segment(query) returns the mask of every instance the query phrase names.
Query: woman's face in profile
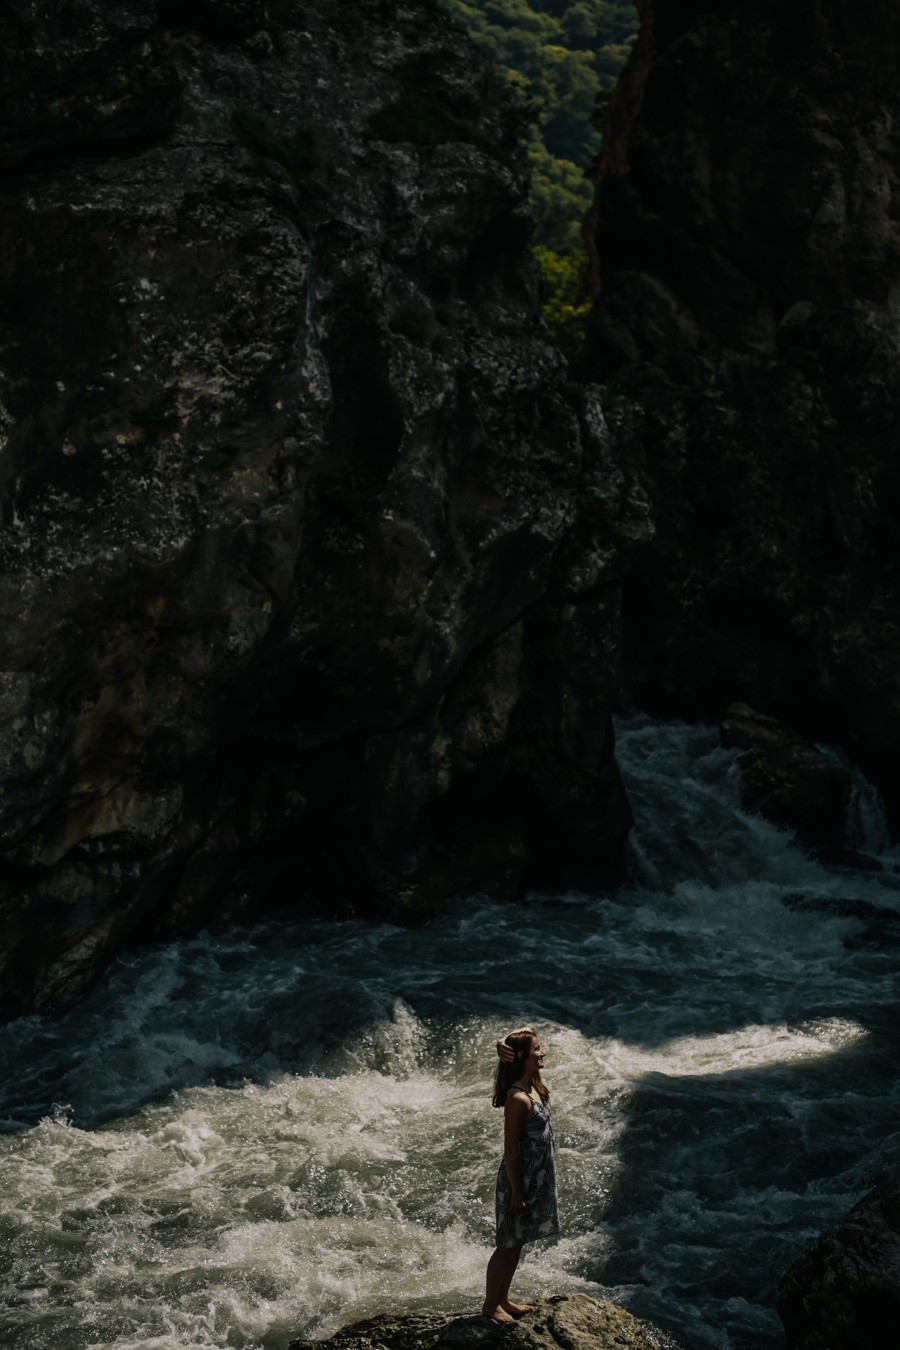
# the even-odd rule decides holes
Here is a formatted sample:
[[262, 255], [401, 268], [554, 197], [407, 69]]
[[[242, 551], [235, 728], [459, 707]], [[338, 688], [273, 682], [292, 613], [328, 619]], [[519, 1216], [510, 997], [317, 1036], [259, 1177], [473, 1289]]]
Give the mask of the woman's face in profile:
[[544, 1054], [539, 1041], [533, 1041], [529, 1055], [525, 1061], [524, 1067], [531, 1072], [537, 1072], [542, 1069], [544, 1061]]

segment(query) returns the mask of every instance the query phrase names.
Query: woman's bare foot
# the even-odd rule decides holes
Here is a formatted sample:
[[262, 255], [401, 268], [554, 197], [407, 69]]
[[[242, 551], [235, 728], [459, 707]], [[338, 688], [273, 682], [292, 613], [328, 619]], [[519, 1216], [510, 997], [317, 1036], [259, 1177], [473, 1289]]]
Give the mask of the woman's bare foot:
[[515, 1317], [499, 1305], [492, 1308], [489, 1304], [485, 1303], [482, 1308], [482, 1316], [495, 1322], [502, 1323], [511, 1323], [515, 1321]]
[[501, 1305], [502, 1309], [504, 1310], [514, 1318], [518, 1318], [526, 1313], [534, 1310], [534, 1305], [526, 1305], [518, 1304], [510, 1300], [504, 1300]]

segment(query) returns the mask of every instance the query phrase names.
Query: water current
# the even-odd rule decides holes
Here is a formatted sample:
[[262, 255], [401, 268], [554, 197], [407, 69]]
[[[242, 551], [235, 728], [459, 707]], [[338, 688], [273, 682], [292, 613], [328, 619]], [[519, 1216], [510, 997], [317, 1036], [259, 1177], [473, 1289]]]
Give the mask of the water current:
[[900, 911], [900, 882], [872, 792], [861, 783], [855, 805], [856, 846], [880, 855], [883, 870], [825, 869], [784, 833], [740, 811], [734, 755], [719, 748], [714, 730], [635, 719], [620, 727], [619, 755], [637, 821], [632, 881], [614, 896], [535, 895], [515, 906], [470, 897], [421, 931], [360, 923], [274, 923], [123, 954], [87, 1001], [61, 1020], [25, 1019], [0, 1030], [2, 1193], [0, 1197], [0, 1345], [28, 1350], [172, 1350], [175, 1346], [281, 1350], [295, 1336], [325, 1337], [341, 1324], [385, 1310], [433, 1307], [462, 1313], [479, 1307], [492, 1235], [493, 1183], [500, 1151], [501, 1118], [488, 1101], [496, 1035], [525, 1021], [536, 1025], [546, 1052], [558, 1148], [563, 1235], [526, 1249], [516, 1293], [583, 1292], [614, 1298], [661, 1332], [662, 1343], [692, 1350], [766, 1350], [783, 1344], [774, 1307], [778, 1277], [813, 1238], [899, 1162], [896, 948], [890, 928], [839, 902], [853, 899]]

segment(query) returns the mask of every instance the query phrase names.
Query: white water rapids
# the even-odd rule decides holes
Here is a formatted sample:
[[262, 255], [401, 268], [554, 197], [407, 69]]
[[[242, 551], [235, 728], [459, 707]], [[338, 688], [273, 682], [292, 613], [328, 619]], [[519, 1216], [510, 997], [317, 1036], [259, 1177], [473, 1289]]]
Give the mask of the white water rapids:
[[515, 1290], [523, 1295], [577, 1291], [612, 1297], [664, 1332], [665, 1343], [697, 1350], [765, 1350], [782, 1344], [774, 1302], [778, 1277], [809, 1242], [899, 1161], [895, 927], [873, 925], [834, 901], [851, 899], [900, 910], [900, 884], [870, 791], [859, 791], [856, 844], [881, 853], [881, 872], [830, 870], [807, 857], [787, 835], [739, 811], [735, 761], [710, 730], [636, 719], [622, 727], [618, 752], [636, 816], [634, 880], [614, 897], [535, 896], [516, 906], [470, 898], [421, 931], [359, 923], [271, 924], [123, 954], [90, 999], [61, 1020], [26, 1019], [0, 1030], [2, 1190], [0, 1197], [0, 1345], [27, 1350], [172, 1350], [175, 1346], [281, 1350], [297, 1335], [322, 1336], [363, 1315], [428, 1306], [464, 1313], [479, 1307], [492, 1233], [493, 1186], [502, 1122], [488, 1101], [496, 1035], [527, 1020], [538, 1028], [546, 1052], [559, 1156], [562, 1237], [527, 1250]]

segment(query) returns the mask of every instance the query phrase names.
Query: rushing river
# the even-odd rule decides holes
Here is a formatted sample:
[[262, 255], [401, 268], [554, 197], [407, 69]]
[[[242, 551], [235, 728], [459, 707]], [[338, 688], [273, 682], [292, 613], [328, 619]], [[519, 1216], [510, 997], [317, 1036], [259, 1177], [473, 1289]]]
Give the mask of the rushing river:
[[633, 882], [614, 897], [536, 896], [517, 906], [470, 899], [419, 932], [359, 923], [271, 924], [124, 954], [89, 1000], [61, 1021], [27, 1019], [0, 1030], [2, 1189], [0, 1196], [0, 1344], [25, 1350], [171, 1350], [175, 1347], [285, 1347], [294, 1335], [325, 1336], [341, 1324], [384, 1310], [434, 1306], [463, 1313], [479, 1307], [492, 1232], [493, 1181], [500, 1152], [501, 1117], [488, 1102], [496, 1035], [530, 1021], [544, 1042], [558, 1144], [563, 1236], [527, 1250], [515, 1289], [522, 1295], [574, 1291], [612, 1297], [688, 1350], [763, 1350], [783, 1344], [774, 1304], [777, 1278], [812, 1238], [899, 1162], [896, 951], [863, 919], [819, 903], [848, 897], [900, 909], [900, 881], [881, 834], [877, 801], [861, 786], [854, 843], [882, 855], [882, 872], [829, 870], [808, 858], [786, 834], [740, 812], [734, 756], [718, 748], [715, 731], [636, 719], [620, 729], [620, 758], [636, 816]]

